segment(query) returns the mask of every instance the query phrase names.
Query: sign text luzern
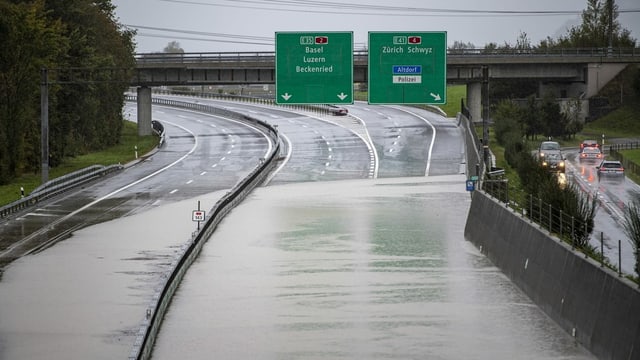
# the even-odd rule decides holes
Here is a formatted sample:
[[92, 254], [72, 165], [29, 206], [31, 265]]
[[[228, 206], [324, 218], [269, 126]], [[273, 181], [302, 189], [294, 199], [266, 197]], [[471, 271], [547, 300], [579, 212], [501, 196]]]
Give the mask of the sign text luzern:
[[318, 33], [276, 32], [276, 104], [353, 104], [353, 32], [328, 32]]
[[446, 104], [446, 32], [369, 32], [369, 103], [374, 104]]

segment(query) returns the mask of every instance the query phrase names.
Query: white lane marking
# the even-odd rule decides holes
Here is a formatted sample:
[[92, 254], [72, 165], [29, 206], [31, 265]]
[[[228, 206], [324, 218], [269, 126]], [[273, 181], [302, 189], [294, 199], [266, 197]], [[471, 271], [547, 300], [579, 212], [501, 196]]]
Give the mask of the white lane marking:
[[200, 173], [200, 176], [202, 176], [208, 173], [206, 172], [208, 171], [204, 171]]
[[152, 203], [152, 206], [156, 206], [162, 201], [160, 199], [156, 200], [156, 201]]
[[290, 140], [284, 133], [280, 133], [279, 136], [282, 137], [287, 144], [287, 153], [285, 156], [284, 161], [282, 161], [280, 166], [274, 171], [273, 171], [265, 181], [265, 186], [269, 184], [272, 179], [284, 168], [290, 159], [292, 154], [293, 148], [292, 144]]
[[[355, 134], [361, 138], [367, 147], [369, 152], [370, 162], [374, 166], [370, 166], [370, 177], [374, 179], [378, 178], [379, 164], [379, 157], [376, 149], [372, 144], [373, 142], [370, 135], [365, 121], [361, 118], [351, 114], [352, 117], [358, 120], [362, 123], [365, 132], [366, 138], [356, 133]], [[366, 110], [369, 111], [368, 107]]]
[[217, 164], [213, 164], [212, 167], [213, 168], [217, 167], [219, 165]]
[[219, 160], [222, 161], [226, 160], [226, 157], [223, 157]]
[[171, 191], [170, 190], [169, 194], [173, 194], [177, 192], [178, 190], [179, 189], [175, 189]]
[[436, 134], [436, 128], [425, 118], [415, 113], [408, 110], [406, 110], [400, 107], [396, 107], [392, 106], [392, 108], [405, 112], [418, 118], [422, 120], [426, 123], [431, 127], [433, 132], [432, 135], [431, 143], [429, 147], [428, 154], [427, 164], [425, 172], [425, 176], [429, 176], [430, 167], [431, 163], [432, 153], [435, 142]]
[[186, 182], [186, 185], [188, 185], [192, 183], [193, 183], [194, 180], [190, 180]]
[[[172, 163], [146, 176], [120, 188], [115, 190], [110, 193], [105, 195], [82, 207], [75, 210], [67, 215], [52, 222], [44, 231], [47, 231], [62, 222], [67, 220], [81, 212], [99, 203], [100, 202], [153, 177], [163, 172], [181, 162], [194, 152], [198, 145], [198, 139], [196, 135], [188, 129], [180, 125], [167, 121], [163, 121], [163, 123], [169, 124], [179, 128], [191, 134], [194, 139], [194, 144], [190, 151]], [[22, 240], [15, 243], [0, 254], [0, 257], [10, 253], [15, 248], [22, 245], [23, 241], [27, 241], [30, 237], [27, 237]], [[38, 235], [39, 232], [33, 233]]]

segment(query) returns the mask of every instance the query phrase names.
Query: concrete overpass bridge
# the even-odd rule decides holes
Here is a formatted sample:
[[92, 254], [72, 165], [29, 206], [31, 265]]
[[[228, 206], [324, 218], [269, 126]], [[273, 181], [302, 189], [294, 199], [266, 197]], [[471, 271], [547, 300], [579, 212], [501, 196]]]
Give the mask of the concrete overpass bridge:
[[[551, 91], [559, 98], [580, 98], [586, 100], [595, 94], [629, 64], [640, 64], [640, 48], [613, 49], [601, 48], [533, 49], [529, 50], [507, 49], [448, 49], [447, 54], [447, 84], [467, 84], [467, 104], [473, 119], [482, 119], [488, 101], [485, 95], [490, 79], [534, 79], [539, 81], [539, 94]], [[234, 85], [275, 84], [275, 52], [219, 52], [219, 53], [141, 54], [136, 56], [137, 64], [131, 85], [138, 87], [138, 111], [139, 131], [141, 135], [151, 128], [151, 87], [160, 86]], [[354, 83], [368, 84], [368, 52], [357, 50], [354, 54]]]

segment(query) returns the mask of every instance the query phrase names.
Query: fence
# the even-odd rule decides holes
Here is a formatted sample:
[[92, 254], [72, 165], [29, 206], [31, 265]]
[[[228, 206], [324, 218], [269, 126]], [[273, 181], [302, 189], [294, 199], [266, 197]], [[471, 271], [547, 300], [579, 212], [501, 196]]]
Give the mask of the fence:
[[633, 173], [636, 176], [640, 177], [640, 165], [636, 164], [636, 163], [625, 158], [621, 151], [625, 150], [629, 150], [640, 149], [640, 140], [635, 142], [631, 142], [619, 144], [614, 144], [610, 145], [610, 156], [617, 160], [621, 161], [622, 164], [626, 171]]
[[[604, 251], [604, 236], [601, 231], [599, 248], [588, 241], [593, 233], [597, 233], [593, 222], [585, 222], [541, 199], [525, 192], [509, 188], [508, 180], [483, 180], [482, 185], [482, 190], [495, 199], [505, 204], [515, 212], [519, 213], [530, 221], [537, 224], [543, 229], [547, 230], [550, 234], [571, 245], [572, 250], [580, 252], [586, 257], [590, 256], [600, 262], [602, 266], [606, 266], [617, 271], [619, 276], [623, 276], [622, 265], [622, 251], [619, 239], [617, 259], [608, 259]], [[588, 205], [597, 200], [589, 194], [585, 200]]]
[[[601, 234], [599, 247], [590, 244], [589, 239], [595, 229], [593, 223], [586, 223], [544, 201], [525, 192], [510, 188], [507, 180], [501, 179], [485, 179], [486, 168], [483, 159], [484, 150], [471, 121], [464, 114], [469, 111], [462, 102], [461, 107], [462, 111], [458, 115], [458, 120], [465, 131], [467, 152], [467, 174], [478, 174], [478, 184], [476, 188], [484, 191], [489, 195], [508, 206], [512, 209], [557, 237], [562, 241], [569, 243], [575, 251], [581, 252], [586, 256], [592, 256], [604, 265], [617, 270], [619, 275], [622, 275], [621, 248], [618, 243], [618, 257], [612, 261], [605, 256], [603, 236]], [[639, 148], [640, 143], [620, 145], [619, 149]], [[594, 201], [589, 195], [588, 202]]]

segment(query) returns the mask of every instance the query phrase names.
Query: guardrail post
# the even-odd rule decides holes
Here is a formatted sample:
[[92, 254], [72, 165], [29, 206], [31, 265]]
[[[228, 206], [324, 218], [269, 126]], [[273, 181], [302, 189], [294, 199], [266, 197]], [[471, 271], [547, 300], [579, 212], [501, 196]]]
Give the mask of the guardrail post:
[[601, 267], [604, 267], [604, 254], [603, 249], [604, 245], [603, 232], [601, 232], [600, 241], [601, 257], [600, 261], [601, 265]]
[[622, 268], [621, 259], [621, 240], [618, 240], [618, 276], [621, 277], [621, 266]]

